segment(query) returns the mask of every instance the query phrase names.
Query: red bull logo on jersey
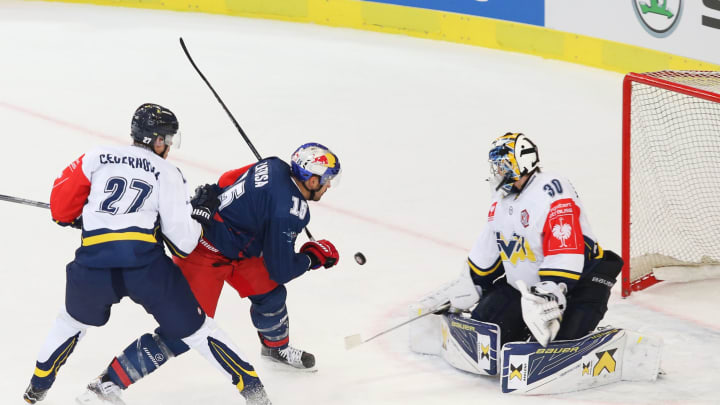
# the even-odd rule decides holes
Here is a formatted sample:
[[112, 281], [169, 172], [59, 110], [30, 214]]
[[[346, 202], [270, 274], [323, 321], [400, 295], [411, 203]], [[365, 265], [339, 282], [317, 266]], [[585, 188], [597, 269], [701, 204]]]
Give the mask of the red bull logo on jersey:
[[513, 233], [513, 237], [507, 242], [500, 232], [496, 232], [496, 239], [502, 261], [508, 261], [514, 265], [520, 262], [527, 260], [531, 262], [536, 262], [537, 260], [535, 255], [530, 246], [529, 242], [522, 236]]

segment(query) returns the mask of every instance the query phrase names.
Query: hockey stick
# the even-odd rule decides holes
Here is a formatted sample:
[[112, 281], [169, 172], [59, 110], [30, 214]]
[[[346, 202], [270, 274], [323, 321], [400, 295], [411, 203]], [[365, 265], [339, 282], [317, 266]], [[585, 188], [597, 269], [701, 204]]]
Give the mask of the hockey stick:
[[[179, 38], [180, 44], [186, 56], [193, 67], [211, 91], [233, 123], [236, 128], [243, 138], [250, 149], [258, 160], [258, 161], [263, 159], [237, 121], [227, 107], [223, 101], [193, 60], [182, 38]], [[312, 241], [316, 241], [306, 226], [305, 231], [308, 237]]]
[[5, 195], [0, 194], [0, 200], [21, 204], [42, 208], [49, 209], [51, 206], [47, 203], [26, 199]]
[[345, 337], [345, 346], [346, 350], [349, 350], [383, 335], [401, 327], [424, 317], [438, 312], [439, 311], [444, 311], [450, 307], [450, 302], [441, 305], [434, 309], [410, 319], [390, 328], [379, 333], [369, 338], [363, 340], [360, 334], [351, 335]]

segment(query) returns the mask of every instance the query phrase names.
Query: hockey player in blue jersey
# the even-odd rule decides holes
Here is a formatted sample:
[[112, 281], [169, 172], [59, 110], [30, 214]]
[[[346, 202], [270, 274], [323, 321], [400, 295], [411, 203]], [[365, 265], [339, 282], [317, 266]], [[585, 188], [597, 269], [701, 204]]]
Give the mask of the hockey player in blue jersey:
[[34, 373], [24, 395], [25, 402], [33, 404], [44, 399], [58, 372], [90, 326], [102, 326], [109, 320], [111, 307], [127, 296], [140, 305], [157, 320], [159, 327], [154, 334], [145, 334], [128, 346], [123, 353], [114, 359], [106, 371], [88, 385], [88, 391], [76, 400], [81, 404], [107, 403], [124, 404], [119, 394], [132, 383], [174, 357], [192, 348], [198, 351], [228, 378], [250, 404], [269, 404], [264, 388], [252, 366], [243, 359], [215, 322], [202, 311], [186, 280], [164, 251], [163, 242], [178, 256], [185, 256], [195, 248], [202, 233], [201, 224], [192, 218], [207, 218], [217, 207], [219, 200], [208, 198], [190, 204], [185, 180], [178, 168], [166, 161], [174, 138], [177, 144], [178, 121], [172, 111], [155, 104], [142, 104], [134, 114], [131, 125], [132, 146], [99, 147], [85, 154], [69, 165], [55, 181], [50, 199], [51, 216], [57, 223], [82, 228], [82, 243], [66, 270], [67, 277], [65, 303], [39, 353]]
[[251, 318], [262, 344], [261, 356], [299, 369], [314, 370], [315, 359], [312, 354], [289, 345], [289, 328], [285, 284], [311, 269], [330, 268], [338, 263], [339, 255], [333, 244], [326, 240], [308, 241], [296, 253], [295, 248], [296, 238], [310, 221], [309, 201], [319, 201], [331, 186], [333, 181], [340, 173], [340, 163], [336, 155], [322, 144], [308, 143], [301, 146], [292, 154], [290, 165], [275, 157], [225, 173], [216, 185], [206, 186], [204, 191], [219, 194], [221, 203], [217, 213], [205, 228], [204, 236], [193, 253], [186, 258], [174, 258], [189, 282], [198, 300], [209, 316], [213, 316], [224, 281], [236, 289], [241, 297], [248, 297], [251, 301]]

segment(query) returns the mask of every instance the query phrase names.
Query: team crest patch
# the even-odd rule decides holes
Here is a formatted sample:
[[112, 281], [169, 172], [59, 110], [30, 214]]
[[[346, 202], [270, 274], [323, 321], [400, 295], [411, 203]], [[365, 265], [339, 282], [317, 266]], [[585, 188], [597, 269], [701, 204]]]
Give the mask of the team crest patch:
[[547, 251], [550, 253], [582, 253], [584, 248], [582, 241], [582, 236], [579, 230], [579, 210], [571, 199], [563, 199], [554, 202], [550, 208], [545, 226], [545, 231], [547, 235]]
[[526, 211], [528, 210], [522, 210], [521, 213], [520, 218], [521, 216], [521, 223], [524, 227], [528, 227], [529, 225], [529, 213]]
[[557, 222], [553, 227], [552, 225], [552, 233], [553, 237], [557, 239], [560, 243], [559, 248], [566, 248], [568, 247], [566, 242], [572, 234], [572, 226], [568, 223], [563, 223], [563, 219], [561, 217], [558, 224]]

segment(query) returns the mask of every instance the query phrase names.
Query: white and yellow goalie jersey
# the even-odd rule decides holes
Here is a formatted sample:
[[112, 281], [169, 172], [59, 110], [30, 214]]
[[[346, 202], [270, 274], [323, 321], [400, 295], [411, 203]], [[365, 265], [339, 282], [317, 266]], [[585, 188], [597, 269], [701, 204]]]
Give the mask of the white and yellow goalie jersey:
[[529, 179], [521, 192], [507, 195], [497, 192], [493, 196], [485, 227], [470, 252], [468, 262], [474, 282], [484, 288], [489, 288], [494, 280], [505, 274], [508, 283], [514, 287], [516, 281], [522, 279], [529, 285], [542, 281], [565, 282], [570, 290], [592, 262], [602, 257], [602, 250], [597, 243], [575, 189], [567, 179], [552, 173], [537, 172]]

